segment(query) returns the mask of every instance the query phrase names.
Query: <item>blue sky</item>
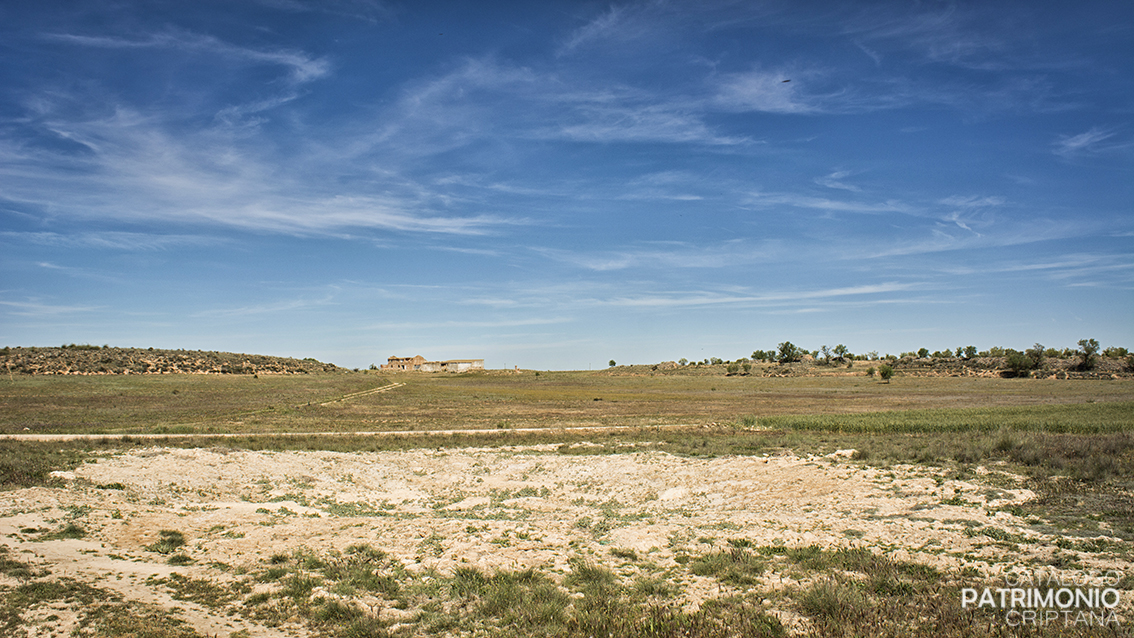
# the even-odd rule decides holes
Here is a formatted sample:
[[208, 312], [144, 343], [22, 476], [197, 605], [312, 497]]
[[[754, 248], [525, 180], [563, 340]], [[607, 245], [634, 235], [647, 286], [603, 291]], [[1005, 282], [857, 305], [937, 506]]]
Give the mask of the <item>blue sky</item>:
[[1082, 338], [1134, 348], [1134, 7], [1128, 2], [431, 2], [264, 0], [212, 2], [13, 2], [0, 3], [0, 345], [46, 345], [69, 343], [221, 350], [317, 358], [353, 368], [382, 362], [391, 355], [484, 359], [491, 368], [581, 369], [687, 358], [735, 359], [786, 340], [809, 349], [844, 343], [852, 352], [1075, 345]]

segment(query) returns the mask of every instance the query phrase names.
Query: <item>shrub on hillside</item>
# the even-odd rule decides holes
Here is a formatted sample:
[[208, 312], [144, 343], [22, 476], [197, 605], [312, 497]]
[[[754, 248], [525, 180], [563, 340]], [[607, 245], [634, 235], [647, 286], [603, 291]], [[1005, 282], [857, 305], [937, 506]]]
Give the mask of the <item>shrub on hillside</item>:
[[1099, 350], [1099, 342], [1092, 338], [1090, 339], [1083, 339], [1078, 342], [1080, 349], [1078, 352], [1080, 359], [1079, 369], [1083, 370], [1091, 370], [1095, 368], [1097, 361], [1097, 354]]
[[1027, 377], [1035, 367], [1033, 359], [1024, 353], [1013, 350], [1009, 352], [1006, 361], [1006, 366], [1016, 377]]

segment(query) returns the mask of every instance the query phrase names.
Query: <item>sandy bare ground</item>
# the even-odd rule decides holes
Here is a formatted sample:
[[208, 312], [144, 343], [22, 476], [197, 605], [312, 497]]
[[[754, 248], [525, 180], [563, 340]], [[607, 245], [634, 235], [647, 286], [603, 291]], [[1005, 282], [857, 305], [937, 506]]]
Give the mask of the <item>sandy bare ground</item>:
[[[170, 591], [144, 581], [176, 573], [223, 582], [241, 569], [261, 568], [272, 555], [304, 548], [323, 553], [363, 542], [390, 553], [414, 571], [431, 567], [447, 572], [463, 564], [489, 569], [535, 566], [556, 574], [570, 571], [570, 558], [582, 555], [606, 561], [612, 549], [631, 549], [657, 566], [669, 567], [680, 552], [703, 552], [730, 539], [746, 539], [757, 545], [844, 547], [863, 546], [894, 557], [954, 570], [969, 565], [992, 577], [1005, 568], [1003, 548], [971, 530], [991, 527], [1037, 540], [1020, 545], [1016, 563], [1052, 554], [1055, 538], [1041, 537], [1019, 518], [997, 509], [1032, 497], [1027, 490], [995, 488], [986, 483], [949, 480], [938, 470], [924, 467], [872, 468], [847, 460], [848, 452], [805, 459], [790, 455], [704, 459], [678, 457], [644, 447], [609, 455], [562, 454], [556, 445], [499, 449], [442, 449], [369, 453], [299, 452], [153, 448], [106, 456], [66, 474], [66, 487], [21, 489], [0, 493], [0, 542], [20, 560], [49, 568], [53, 577], [68, 576], [169, 608], [208, 636], [227, 636], [244, 629], [251, 636], [303, 635], [299, 626], [268, 627], [170, 597]], [[183, 532], [194, 565], [173, 566], [145, 547], [156, 542], [162, 529]], [[28, 610], [29, 636], [66, 635], [75, 616], [60, 610]], [[717, 582], [685, 573], [686, 605], [719, 591]], [[77, 540], [38, 540], [43, 530], [57, 530], [70, 520], [84, 527], [86, 536]], [[768, 572], [763, 579], [767, 588], [783, 587], [783, 574]], [[631, 577], [638, 566], [621, 564], [619, 574]], [[1094, 563], [1095, 568], [1130, 570], [1130, 566]], [[1083, 565], [1103, 560], [1083, 553]]]

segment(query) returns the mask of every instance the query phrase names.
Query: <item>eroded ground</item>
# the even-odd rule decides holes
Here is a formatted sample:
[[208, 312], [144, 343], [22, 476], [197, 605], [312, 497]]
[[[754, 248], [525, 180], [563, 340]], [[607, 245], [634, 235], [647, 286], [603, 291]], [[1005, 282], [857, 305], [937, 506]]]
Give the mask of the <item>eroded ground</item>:
[[[65, 487], [0, 491], [0, 540], [7, 557], [41, 572], [0, 575], [2, 586], [51, 581], [82, 583], [170, 613], [207, 636], [309, 636], [312, 620], [271, 602], [295, 586], [303, 556], [309, 557], [305, 595], [340, 600], [376, 620], [390, 633], [423, 634], [430, 615], [391, 588], [346, 586], [325, 576], [327, 563], [373, 549], [376, 562], [426, 579], [451, 575], [460, 567], [478, 567], [483, 573], [532, 567], [561, 580], [585, 563], [609, 566], [625, 582], [655, 583], [642, 590], [695, 610], [705, 599], [745, 589], [770, 592], [762, 603], [791, 630], [806, 630], [806, 621], [773, 593], [800, 585], [801, 573], [771, 565], [748, 583], [695, 574], [689, 559], [719, 550], [773, 546], [835, 548], [861, 547], [896, 560], [992, 579], [1005, 570], [1058, 563], [1058, 555], [1071, 556], [1077, 568], [1132, 570], [1123, 557], [1104, 551], [1079, 551], [1005, 509], [1032, 497], [1012, 476], [982, 469], [962, 480], [937, 468], [912, 466], [878, 469], [849, 460], [850, 450], [817, 459], [786, 455], [701, 459], [676, 456], [643, 447], [616, 454], [590, 455], [579, 445], [478, 449], [443, 449], [371, 453], [297, 452], [154, 448], [104, 456], [65, 475]], [[33, 604], [7, 625], [28, 636], [65, 636], [82, 625], [82, 596]], [[179, 535], [186, 544], [161, 543]]]

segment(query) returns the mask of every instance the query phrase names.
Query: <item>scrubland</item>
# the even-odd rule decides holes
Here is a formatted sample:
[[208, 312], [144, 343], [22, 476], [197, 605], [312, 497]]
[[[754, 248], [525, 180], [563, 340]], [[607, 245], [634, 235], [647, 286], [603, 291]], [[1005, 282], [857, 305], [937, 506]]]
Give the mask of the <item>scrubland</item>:
[[[529, 371], [462, 375], [347, 373], [292, 375], [13, 376], [0, 382], [0, 523], [0, 634], [7, 636], [460, 636], [1128, 635], [1134, 582], [1134, 380], [895, 376], [888, 384], [864, 375], [786, 377]], [[1010, 626], [1001, 609], [961, 607], [961, 588], [1003, 587], [1012, 574], [1113, 574], [1122, 597], [1114, 622]], [[65, 434], [82, 436], [68, 440], [35, 440]], [[359, 394], [396, 383], [388, 392]]]

